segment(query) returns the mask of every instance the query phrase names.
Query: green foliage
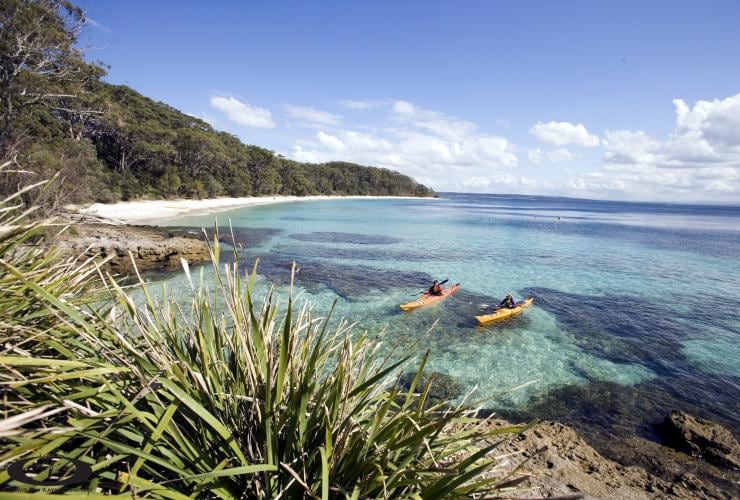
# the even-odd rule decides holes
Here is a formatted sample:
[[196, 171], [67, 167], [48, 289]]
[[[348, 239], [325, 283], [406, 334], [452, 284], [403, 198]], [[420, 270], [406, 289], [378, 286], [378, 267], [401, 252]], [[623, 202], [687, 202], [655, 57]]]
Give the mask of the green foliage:
[[158, 180], [158, 190], [166, 197], [172, 197], [177, 195], [180, 189], [182, 182], [177, 172], [176, 166], [167, 166], [162, 176]]
[[[44, 205], [47, 210], [74, 201], [110, 196], [110, 190], [100, 188], [106, 179], [102, 174], [103, 166], [96, 157], [87, 128], [90, 120], [102, 113], [92, 89], [105, 72], [99, 65], [86, 63], [75, 43], [84, 21], [83, 11], [66, 0], [4, 0], [0, 5], [0, 162], [15, 159], [15, 168], [0, 175], [0, 195], [10, 195], [20, 186], [31, 184], [51, 173], [60, 173], [58, 185], [63, 188], [55, 191], [52, 198], [33, 201]], [[30, 201], [28, 192], [23, 195], [26, 202]]]
[[[13, 210], [0, 211], [0, 370], [0, 383], [4, 388], [4, 421], [0, 429], [0, 464], [52, 455], [84, 462], [93, 467], [92, 481], [55, 490], [60, 493], [77, 489], [151, 498], [336, 498], [420, 498], [465, 497], [493, 492], [496, 483], [482, 475], [496, 464], [489, 454], [498, 442], [491, 437], [519, 429], [487, 430], [462, 407], [427, 403], [431, 381], [419, 392], [425, 356], [405, 390], [392, 381], [408, 360], [393, 361], [379, 356], [379, 344], [365, 336], [353, 334], [348, 322], [314, 318], [308, 305], [297, 307], [289, 296], [283, 309], [271, 292], [258, 305], [253, 292], [256, 275], [238, 276], [238, 262], [220, 266], [217, 237], [213, 249], [214, 286], [196, 283], [184, 265], [193, 292], [188, 300], [177, 300], [166, 292], [156, 299], [142, 281], [143, 303], [137, 303], [112, 279], [102, 277], [95, 262], [64, 259], [23, 243], [43, 230], [48, 221], [29, 224]], [[46, 495], [45, 491], [12, 480], [4, 466], [0, 475], [0, 490]], [[36, 479], [66, 475], [66, 461], [38, 472]]]

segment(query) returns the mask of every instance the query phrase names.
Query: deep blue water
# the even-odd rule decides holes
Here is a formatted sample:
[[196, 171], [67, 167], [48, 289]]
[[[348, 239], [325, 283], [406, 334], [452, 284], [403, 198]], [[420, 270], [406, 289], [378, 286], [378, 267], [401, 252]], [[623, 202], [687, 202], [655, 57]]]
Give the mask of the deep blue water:
[[[484, 406], [512, 418], [555, 418], [604, 435], [651, 434], [651, 425], [678, 407], [740, 429], [740, 207], [612, 202], [529, 196], [446, 194], [439, 200], [345, 200], [300, 202], [254, 207], [168, 221], [165, 225], [197, 226], [233, 225], [247, 263], [260, 256], [263, 280], [284, 289], [289, 277], [290, 264], [294, 259], [301, 268], [296, 280], [303, 297], [313, 303], [316, 314], [325, 313], [338, 298], [338, 314], [352, 319], [394, 349], [431, 350], [430, 368], [449, 375], [485, 402]], [[535, 296], [535, 306], [516, 319], [480, 328], [472, 317], [486, 311], [509, 291], [517, 298]], [[437, 305], [405, 314], [397, 308], [436, 278], [462, 283], [461, 293]], [[167, 278], [174, 288], [184, 286], [181, 275]], [[507, 390], [530, 382], [528, 386], [502, 396]]]

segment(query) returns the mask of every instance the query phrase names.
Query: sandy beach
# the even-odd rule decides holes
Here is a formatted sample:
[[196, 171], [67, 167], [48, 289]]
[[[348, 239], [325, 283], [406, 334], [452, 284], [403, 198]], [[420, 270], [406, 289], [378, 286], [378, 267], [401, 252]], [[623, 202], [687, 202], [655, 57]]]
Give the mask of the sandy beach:
[[347, 199], [419, 199], [415, 197], [379, 196], [337, 196], [316, 195], [312, 196], [278, 196], [256, 197], [224, 198], [206, 199], [148, 200], [107, 204], [97, 203], [84, 207], [68, 207], [80, 213], [132, 224], [143, 223], [154, 223], [183, 215], [192, 215], [222, 211], [247, 206], [292, 202]]

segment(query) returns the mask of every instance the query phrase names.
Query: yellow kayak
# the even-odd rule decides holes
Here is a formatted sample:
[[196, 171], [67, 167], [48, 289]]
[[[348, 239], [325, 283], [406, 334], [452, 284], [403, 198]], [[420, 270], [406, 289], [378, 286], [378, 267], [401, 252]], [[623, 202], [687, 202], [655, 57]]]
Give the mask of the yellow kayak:
[[523, 301], [516, 303], [516, 306], [512, 308], [499, 307], [493, 313], [479, 316], [475, 316], [475, 319], [482, 325], [491, 323], [495, 321], [511, 317], [520, 314], [527, 308], [533, 304], [534, 299], [531, 297]]
[[442, 295], [434, 296], [436, 295], [431, 295], [425, 292], [420, 299], [407, 303], [401, 305], [400, 308], [404, 311], [408, 311], [434, 303], [445, 299], [457, 292], [461, 285], [458, 283], [447, 289], [443, 290]]

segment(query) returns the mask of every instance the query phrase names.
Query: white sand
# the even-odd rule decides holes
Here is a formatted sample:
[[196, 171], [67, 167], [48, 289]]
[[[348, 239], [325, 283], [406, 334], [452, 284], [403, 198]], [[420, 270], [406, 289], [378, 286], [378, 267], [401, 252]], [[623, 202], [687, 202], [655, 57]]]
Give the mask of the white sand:
[[96, 203], [86, 207], [70, 207], [80, 213], [134, 224], [143, 222], [152, 223], [158, 221], [163, 221], [184, 215], [190, 215], [205, 214], [247, 206], [290, 202], [343, 199], [420, 199], [413, 197], [372, 196], [332, 196], [318, 195], [316, 196], [276, 196], [204, 199], [155, 200], [124, 202], [109, 204]]

